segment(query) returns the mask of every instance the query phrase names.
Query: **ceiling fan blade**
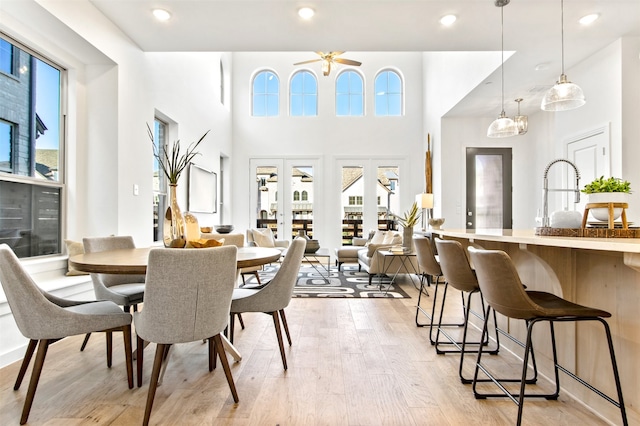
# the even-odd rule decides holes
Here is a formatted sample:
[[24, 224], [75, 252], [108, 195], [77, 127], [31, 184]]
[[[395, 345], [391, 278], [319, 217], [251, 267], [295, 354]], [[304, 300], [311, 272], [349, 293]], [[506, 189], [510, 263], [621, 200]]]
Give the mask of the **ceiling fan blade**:
[[295, 65], [300, 65], [310, 63], [322, 61], [324, 59], [312, 59], [314, 60], [309, 60], [296, 63], [292, 64]]
[[352, 60], [339, 58], [335, 58], [334, 61], [338, 63], [341, 63], [347, 65], [356, 66], [360, 66], [361, 64], [361, 62], [356, 61]]
[[341, 55], [345, 53], [345, 51], [337, 51], [333, 52], [328, 53], [333, 57]]

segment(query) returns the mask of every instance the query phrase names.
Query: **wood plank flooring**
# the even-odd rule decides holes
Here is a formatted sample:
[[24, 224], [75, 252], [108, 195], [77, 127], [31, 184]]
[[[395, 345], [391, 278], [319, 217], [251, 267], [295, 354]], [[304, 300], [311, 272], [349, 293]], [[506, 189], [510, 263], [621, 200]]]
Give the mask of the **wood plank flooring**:
[[[237, 328], [235, 342], [243, 357], [241, 362], [230, 361], [240, 401], [237, 405], [233, 403], [220, 363], [212, 373], [207, 372], [207, 345], [197, 342], [175, 346], [162, 385], [157, 392], [150, 423], [160, 425], [385, 425], [513, 425], [517, 409], [509, 400], [474, 400], [470, 385], [462, 385], [458, 378], [458, 355], [437, 355], [428, 340], [428, 329], [415, 327], [414, 319], [417, 291], [408, 281], [401, 285], [413, 298], [399, 300], [341, 299], [293, 299], [286, 311], [293, 342], [287, 349], [288, 371], [283, 370], [271, 318], [263, 314], [244, 314], [245, 330]], [[85, 352], [79, 352], [82, 336], [64, 339], [50, 347], [28, 425], [136, 425], [142, 422], [155, 345], [149, 345], [145, 359], [145, 382], [141, 388], [127, 389], [121, 336], [114, 336], [114, 360], [112, 369], [106, 368], [104, 336], [93, 334]], [[524, 404], [525, 425], [603, 425], [608, 424], [562, 393], [559, 401], [529, 400]], [[18, 425], [28, 383], [27, 378], [19, 391], [12, 391], [19, 363], [0, 369], [0, 425]], [[490, 359], [502, 372], [518, 374], [517, 361], [513, 355], [503, 351]], [[470, 374], [475, 355], [468, 356]], [[459, 296], [450, 293], [449, 300], [460, 301]]]

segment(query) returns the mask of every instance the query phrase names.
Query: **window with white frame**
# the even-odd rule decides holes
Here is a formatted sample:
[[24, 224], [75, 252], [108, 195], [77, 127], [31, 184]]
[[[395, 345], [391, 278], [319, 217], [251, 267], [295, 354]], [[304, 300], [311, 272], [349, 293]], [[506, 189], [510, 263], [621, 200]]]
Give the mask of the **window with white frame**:
[[310, 71], [298, 71], [292, 77], [290, 85], [290, 116], [317, 116], [318, 86], [316, 77]]
[[340, 73], [336, 80], [336, 116], [364, 116], [364, 98], [363, 79], [361, 75], [354, 71], [345, 71]]
[[26, 47], [0, 34], [0, 201], [0, 243], [7, 243], [19, 257], [23, 258], [61, 253], [61, 248], [64, 186], [61, 154], [64, 143], [61, 130], [62, 114], [61, 85], [64, 69]]
[[374, 82], [375, 102], [375, 116], [402, 116], [403, 92], [402, 81], [400, 75], [396, 72], [392, 70], [384, 70], [377, 75]]
[[279, 79], [272, 71], [261, 71], [256, 74], [252, 83], [252, 115], [257, 117], [276, 116], [279, 114]]

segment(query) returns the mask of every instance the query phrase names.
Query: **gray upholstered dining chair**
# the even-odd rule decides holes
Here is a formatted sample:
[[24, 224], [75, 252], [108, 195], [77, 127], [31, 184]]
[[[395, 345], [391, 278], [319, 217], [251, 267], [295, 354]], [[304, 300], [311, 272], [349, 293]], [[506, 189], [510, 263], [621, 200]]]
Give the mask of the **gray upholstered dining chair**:
[[98, 301], [88, 302], [67, 300], [50, 294], [39, 288], [24, 269], [14, 252], [5, 244], [0, 244], [0, 280], [13, 316], [21, 333], [30, 340], [13, 389], [18, 391], [37, 345], [38, 350], [23, 408], [20, 424], [26, 423], [31, 409], [49, 345], [65, 337], [100, 331], [106, 332], [123, 331], [126, 365], [129, 388], [133, 387], [131, 335], [131, 315], [122, 311], [116, 304], [110, 301]]
[[234, 401], [238, 403], [238, 397], [220, 334], [227, 327], [232, 295], [236, 279], [237, 246], [223, 246], [219, 247], [196, 249], [172, 249], [158, 248], [150, 250], [147, 269], [145, 302], [142, 311], [134, 313], [134, 322], [137, 335], [137, 366], [138, 386], [141, 386], [143, 361], [144, 341], [157, 344], [154, 363], [149, 388], [143, 424], [147, 425], [149, 421], [162, 365], [171, 345], [208, 339], [209, 359], [209, 371], [214, 370], [216, 351], [220, 358]]
[[232, 299], [229, 331], [231, 343], [233, 342], [234, 332], [234, 315], [249, 312], [259, 312], [266, 313], [272, 316], [284, 369], [288, 369], [280, 324], [281, 319], [290, 346], [291, 340], [284, 309], [289, 305], [298, 276], [306, 245], [306, 240], [297, 236], [288, 249], [279, 269], [273, 279], [259, 288], [238, 288], [234, 290]]
[[[95, 295], [97, 300], [109, 300], [119, 305], [123, 306], [124, 311], [130, 312], [132, 307], [135, 312], [137, 309], [137, 305], [143, 301], [144, 293], [144, 275], [101, 274], [93, 273], [91, 275]], [[136, 248], [132, 236], [109, 236], [107, 237], [99, 237], [83, 238], [83, 244], [85, 253], [91, 253], [112, 250]], [[110, 342], [107, 340], [107, 360], [108, 366], [111, 366], [111, 357]], [[81, 351], [83, 351], [90, 337], [90, 333], [86, 335], [81, 347]]]

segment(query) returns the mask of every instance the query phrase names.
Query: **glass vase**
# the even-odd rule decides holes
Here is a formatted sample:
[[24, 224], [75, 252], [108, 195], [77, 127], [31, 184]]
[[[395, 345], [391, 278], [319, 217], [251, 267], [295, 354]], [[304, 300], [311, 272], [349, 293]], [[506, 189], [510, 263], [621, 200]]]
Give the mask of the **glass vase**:
[[165, 247], [174, 248], [183, 248], [186, 244], [186, 237], [185, 220], [177, 201], [177, 197], [176, 193], [177, 189], [177, 184], [169, 184], [169, 204], [165, 214], [163, 225], [163, 240]]

